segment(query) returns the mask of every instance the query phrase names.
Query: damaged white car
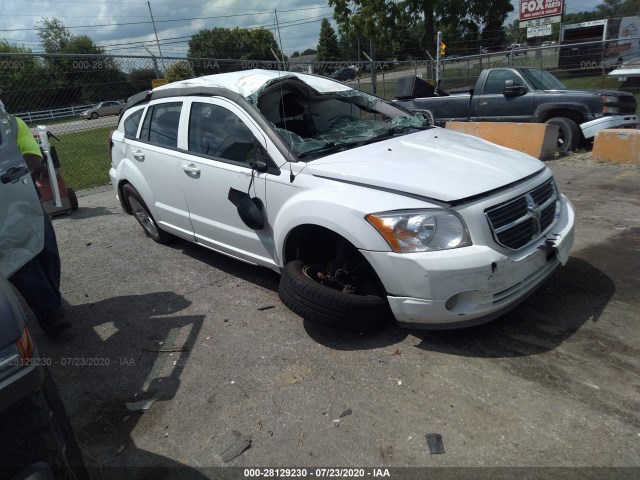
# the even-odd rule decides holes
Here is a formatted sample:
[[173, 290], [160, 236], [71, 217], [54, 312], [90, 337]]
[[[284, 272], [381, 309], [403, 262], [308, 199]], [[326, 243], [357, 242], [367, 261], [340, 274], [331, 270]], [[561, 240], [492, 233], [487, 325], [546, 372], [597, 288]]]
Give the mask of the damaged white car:
[[178, 236], [238, 259], [281, 272], [280, 297], [287, 306], [304, 318], [326, 324], [360, 330], [380, 327], [394, 317], [403, 327], [456, 328], [485, 322], [515, 307], [568, 259], [574, 231], [574, 212], [570, 201], [560, 193], [549, 168], [534, 158], [475, 138], [429, 125], [421, 115], [415, 115], [387, 101], [323, 77], [265, 70], [251, 70], [208, 76], [166, 85], [130, 98], [112, 138], [110, 178], [125, 211], [134, 215], [149, 236], [161, 244]]

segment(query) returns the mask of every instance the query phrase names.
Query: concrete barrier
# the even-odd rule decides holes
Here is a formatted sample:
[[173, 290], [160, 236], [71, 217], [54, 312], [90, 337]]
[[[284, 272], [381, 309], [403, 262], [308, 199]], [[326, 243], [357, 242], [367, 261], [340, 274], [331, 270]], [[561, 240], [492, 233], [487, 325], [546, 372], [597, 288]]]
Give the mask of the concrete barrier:
[[598, 132], [595, 137], [593, 145], [592, 156], [594, 160], [604, 161], [629, 164], [640, 164], [640, 130], [634, 129], [606, 129]]
[[541, 160], [553, 157], [556, 148], [559, 128], [557, 125], [551, 125], [535, 123], [484, 122], [469, 122], [447, 121], [446, 128], [479, 137], [496, 144], [526, 153]]

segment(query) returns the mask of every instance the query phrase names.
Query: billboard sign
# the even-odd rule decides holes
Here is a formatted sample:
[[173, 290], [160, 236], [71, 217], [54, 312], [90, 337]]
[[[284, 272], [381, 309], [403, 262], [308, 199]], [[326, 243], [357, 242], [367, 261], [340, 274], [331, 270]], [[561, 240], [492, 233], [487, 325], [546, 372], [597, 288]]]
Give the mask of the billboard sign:
[[556, 15], [558, 16], [545, 17], [529, 20], [519, 22], [519, 27], [522, 28], [538, 26], [561, 22], [561, 15]]
[[527, 30], [527, 38], [530, 38], [551, 35], [552, 31], [552, 27], [550, 23], [545, 25], [528, 27]]
[[563, 0], [521, 0], [520, 3], [519, 18], [520, 22], [551, 16], [561, 15], [563, 10]]

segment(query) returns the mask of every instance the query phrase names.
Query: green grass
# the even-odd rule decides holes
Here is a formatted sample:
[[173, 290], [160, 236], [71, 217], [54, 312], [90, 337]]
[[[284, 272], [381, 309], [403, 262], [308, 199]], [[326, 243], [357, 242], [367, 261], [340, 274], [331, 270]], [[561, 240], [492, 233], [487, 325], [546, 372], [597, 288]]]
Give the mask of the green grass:
[[59, 134], [60, 141], [52, 140], [50, 144], [55, 145], [61, 165], [61, 172], [67, 185], [75, 190], [80, 190], [102, 185], [106, 185], [109, 181], [108, 173], [110, 166], [109, 149], [108, 145], [109, 139], [109, 132], [115, 128], [110, 126], [78, 132]]

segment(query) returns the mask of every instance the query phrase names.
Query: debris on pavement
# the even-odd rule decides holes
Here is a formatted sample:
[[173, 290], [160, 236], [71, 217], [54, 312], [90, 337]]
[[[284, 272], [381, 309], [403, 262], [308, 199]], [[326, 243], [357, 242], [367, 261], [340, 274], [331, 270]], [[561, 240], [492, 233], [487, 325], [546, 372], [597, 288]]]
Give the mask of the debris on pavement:
[[234, 430], [233, 429], [232, 433], [235, 439], [233, 443], [222, 452], [221, 455], [223, 462], [226, 463], [242, 454], [246, 449], [250, 448], [252, 441], [252, 435], [245, 435], [238, 431]]
[[347, 408], [340, 414], [340, 418], [351, 415], [353, 413], [351, 408]]
[[257, 308], [258, 311], [262, 311], [275, 308], [275, 306], [273, 305], [270, 305], [266, 306]]
[[442, 440], [442, 435], [437, 433], [430, 433], [425, 435], [430, 454], [444, 454], [445, 452], [444, 446]]
[[333, 426], [335, 427], [339, 427], [341, 422], [340, 419], [334, 419], [333, 422]]
[[129, 411], [145, 411], [149, 409], [156, 401], [162, 399], [162, 394], [159, 392], [155, 392], [150, 398], [141, 400], [134, 402], [127, 402], [126, 406]]
[[189, 349], [190, 348], [182, 346], [184, 347], [179, 347], [157, 348], [143, 348], [142, 350], [147, 352], [162, 353], [170, 353], [185, 352], [189, 350]]

